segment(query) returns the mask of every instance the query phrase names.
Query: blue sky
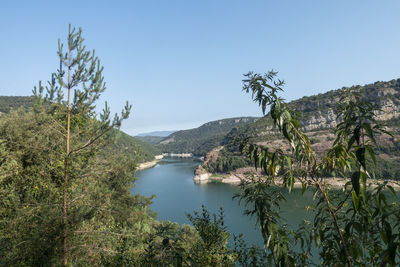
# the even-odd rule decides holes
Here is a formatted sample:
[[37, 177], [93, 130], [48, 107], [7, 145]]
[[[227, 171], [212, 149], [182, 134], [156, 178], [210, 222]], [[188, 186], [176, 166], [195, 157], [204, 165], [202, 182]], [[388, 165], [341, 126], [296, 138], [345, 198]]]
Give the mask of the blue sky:
[[30, 95], [33, 87], [40, 80], [46, 81], [58, 66], [56, 51], [58, 38], [65, 39], [69, 23], [77, 27], [82, 27], [87, 47], [95, 50], [103, 65], [107, 89], [101, 100], [109, 102], [114, 112], [120, 111], [126, 99], [133, 104], [132, 116], [123, 124], [122, 129], [130, 134], [159, 130], [174, 130], [196, 127], [208, 121], [237, 116], [261, 116], [260, 110], [241, 89], [242, 74], [249, 71], [264, 72], [271, 69], [279, 71], [279, 77], [286, 82], [284, 97], [290, 100], [347, 86], [400, 78], [400, 1], [334, 1], [316, 0], [270, 1], [235, 0], [129, 1], [1, 1], [0, 8], [0, 95]]

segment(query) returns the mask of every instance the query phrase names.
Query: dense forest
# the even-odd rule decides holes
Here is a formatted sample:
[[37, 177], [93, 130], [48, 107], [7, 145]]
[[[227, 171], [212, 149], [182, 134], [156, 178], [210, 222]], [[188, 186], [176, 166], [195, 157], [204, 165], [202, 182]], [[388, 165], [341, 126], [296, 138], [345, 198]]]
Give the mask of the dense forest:
[[23, 96], [0, 96], [0, 114], [3, 113], [7, 113], [11, 111], [9, 110], [20, 108], [18, 107], [23, 107], [27, 109], [31, 108], [33, 107], [34, 99], [33, 97]]
[[[112, 132], [114, 136], [114, 140], [108, 149], [113, 150], [109, 152], [118, 154], [121, 153], [129, 155], [135, 155], [135, 162], [140, 163], [153, 160], [155, 155], [159, 154], [160, 150], [144, 141], [138, 139], [129, 135], [118, 129], [114, 129]], [[3, 114], [11, 112], [12, 110], [16, 112], [22, 110], [27, 111], [33, 108], [35, 101], [35, 97], [15, 96], [0, 96], [0, 110]]]
[[159, 136], [135, 136], [135, 138], [149, 144], [156, 145], [154, 144], [159, 144], [164, 138], [165, 140], [165, 137]]
[[257, 120], [259, 118], [249, 117], [241, 117], [237, 118], [232, 118], [209, 122], [204, 124], [199, 127], [194, 129], [177, 131], [165, 138], [157, 145], [163, 152], [182, 153], [191, 153], [197, 156], [204, 156], [209, 151], [220, 144], [223, 140], [226, 134], [234, 128], [239, 126], [248, 124]]

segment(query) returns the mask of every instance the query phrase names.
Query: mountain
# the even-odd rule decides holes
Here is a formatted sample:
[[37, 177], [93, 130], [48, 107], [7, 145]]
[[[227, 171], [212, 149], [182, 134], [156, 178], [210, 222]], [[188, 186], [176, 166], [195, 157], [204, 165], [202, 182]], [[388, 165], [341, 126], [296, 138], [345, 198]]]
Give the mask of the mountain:
[[148, 136], [159, 137], [166, 137], [170, 135], [175, 132], [177, 131], [152, 131], [154, 132], [145, 133], [141, 133], [134, 137], [144, 137]]
[[[378, 177], [396, 179], [400, 179], [400, 79], [384, 82], [378, 82], [361, 86], [356, 86], [360, 91], [364, 99], [375, 104], [379, 109], [376, 113], [376, 118], [386, 124], [389, 131], [393, 133], [394, 137], [385, 135], [378, 138], [379, 147], [376, 148], [377, 158], [377, 165], [376, 173]], [[333, 130], [338, 122], [336, 118], [337, 106], [341, 92], [347, 88], [343, 88], [325, 93], [302, 98], [288, 103], [299, 115], [301, 124], [304, 131], [308, 134], [311, 144], [316, 152], [322, 154], [332, 143], [334, 139], [334, 135]], [[206, 164], [203, 164], [203, 168], [212, 173], [228, 173], [242, 167], [246, 164], [246, 159], [239, 154], [237, 146], [234, 141], [235, 139], [248, 137], [254, 142], [259, 144], [282, 147], [284, 143], [281, 135], [275, 130], [271, 119], [267, 116], [249, 124], [241, 126], [230, 131], [225, 137], [222, 143], [223, 147], [212, 151], [213, 160], [208, 160]]]
[[136, 138], [129, 135], [121, 131], [115, 130], [116, 137], [116, 141], [111, 147], [111, 154], [116, 152], [126, 154], [133, 155], [137, 163], [141, 163], [154, 160], [155, 155], [160, 154], [160, 150], [154, 146]]
[[[115, 136], [116, 134], [116, 142], [109, 147], [109, 153], [122, 153], [127, 154], [134, 155], [137, 163], [153, 160], [155, 155], [159, 154], [161, 152], [157, 148], [149, 144], [116, 129], [112, 131]], [[4, 114], [9, 112], [13, 109], [17, 109], [23, 107], [27, 110], [33, 106], [34, 102], [34, 97], [30, 96], [0, 96], [0, 120], [2, 112]]]
[[252, 117], [239, 117], [237, 118], [232, 118], [219, 120], [206, 123], [197, 128], [193, 129], [177, 131], [165, 138], [157, 145], [162, 152], [181, 153], [191, 153], [197, 156], [203, 156], [210, 150], [220, 144], [228, 133], [234, 128], [257, 121], [260, 118]]
[[135, 138], [144, 142], [148, 144], [150, 144], [154, 145], [160, 143], [164, 138], [165, 140], [165, 137], [159, 136], [135, 136]]
[[152, 145], [160, 143], [164, 138], [177, 131], [153, 131], [155, 132], [143, 133], [139, 134], [134, 137], [144, 142]]
[[11, 109], [15, 109], [20, 107], [22, 106], [26, 108], [29, 108], [33, 106], [34, 102], [34, 98], [30, 96], [0, 96], [0, 114], [3, 113], [8, 113]]

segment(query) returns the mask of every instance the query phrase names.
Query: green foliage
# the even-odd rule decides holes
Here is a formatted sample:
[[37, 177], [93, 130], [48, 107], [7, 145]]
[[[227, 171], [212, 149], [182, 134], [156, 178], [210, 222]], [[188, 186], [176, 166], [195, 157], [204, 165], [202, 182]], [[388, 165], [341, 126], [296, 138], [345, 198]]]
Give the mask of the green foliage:
[[195, 244], [193, 252], [193, 262], [195, 266], [233, 266], [234, 260], [235, 258], [233, 252], [226, 246], [230, 235], [226, 230], [224, 223], [224, 217], [222, 207], [217, 217], [217, 214], [210, 215], [202, 204], [202, 207], [201, 213], [195, 211], [193, 215], [188, 214], [187, 216], [200, 236], [200, 240]]
[[33, 97], [21, 96], [0, 96], [0, 114], [3, 113], [7, 113], [11, 111], [13, 109], [17, 109], [22, 106], [28, 109], [32, 107], [33, 107], [34, 102], [34, 98]]
[[140, 163], [154, 160], [154, 156], [161, 153], [155, 146], [149, 144], [118, 130], [114, 130], [115, 137], [115, 141], [110, 147], [110, 153], [120, 153], [124, 154], [128, 156], [133, 155], [137, 163]]
[[265, 250], [257, 246], [253, 245], [250, 246], [244, 241], [242, 233], [238, 236], [234, 236], [234, 250], [237, 256], [237, 263], [241, 266], [252, 266], [256, 267], [257, 266], [263, 266], [267, 263], [268, 257], [268, 255]]
[[[379, 146], [374, 146], [374, 150], [377, 155], [376, 160], [385, 164], [377, 164], [374, 168], [376, 174], [381, 174], [379, 177], [394, 179], [396, 180], [400, 178], [397, 171], [400, 167], [399, 161], [395, 158], [400, 157], [399, 151], [400, 125], [400, 118], [391, 118], [392, 115], [390, 111], [382, 111], [378, 110], [385, 105], [392, 107], [400, 103], [400, 79], [386, 82], [378, 82], [368, 85], [355, 87], [361, 96], [363, 100], [377, 107], [377, 113], [385, 115], [381, 117], [390, 130], [395, 136], [389, 140], [377, 140]], [[301, 125], [303, 126], [302, 130], [307, 132], [304, 128], [310, 125], [315, 118], [322, 117], [325, 121], [336, 120], [333, 116], [338, 115], [339, 109], [337, 103], [340, 103], [341, 92], [349, 89], [343, 88], [342, 89], [330, 91], [326, 93], [303, 98], [287, 103], [288, 107]], [[250, 142], [267, 144], [277, 143], [274, 148], [278, 147], [284, 137], [274, 126], [274, 120], [269, 116], [265, 116], [255, 122], [235, 128], [224, 138], [223, 145], [229, 145], [233, 144], [237, 141], [248, 137]], [[310, 144], [321, 146], [323, 151], [329, 149], [328, 144], [315, 136], [326, 134], [328, 130], [333, 132], [334, 128], [330, 125], [321, 123], [318, 125], [314, 125], [308, 132], [315, 132], [310, 138]], [[335, 140], [331, 136], [327, 136], [327, 141]], [[320, 148], [316, 156], [322, 156]], [[237, 148], [229, 151], [236, 152], [240, 150]], [[224, 162], [229, 162], [229, 159], [224, 159]], [[234, 168], [227, 167], [234, 170]]]
[[379, 168], [375, 168], [375, 176], [380, 178], [387, 179], [391, 179], [400, 180], [400, 162], [398, 158], [388, 159], [383, 160], [381, 157], [377, 156], [376, 159], [376, 165], [380, 167]]
[[[374, 178], [376, 136], [389, 133], [374, 117], [376, 107], [359, 94], [359, 88], [343, 91], [337, 111], [340, 122], [335, 130], [336, 138], [334, 144], [321, 158], [317, 157], [306, 134], [302, 131], [300, 123], [288, 105], [277, 94], [282, 91], [283, 81], [275, 80], [276, 72], [272, 71], [264, 75], [249, 73], [244, 81], [244, 91], [252, 93], [252, 99], [260, 105], [265, 115], [268, 105], [270, 109], [269, 116], [290, 147], [289, 151], [274, 149], [251, 143], [248, 138], [244, 139], [240, 147], [253, 161], [256, 167], [261, 167], [268, 177], [243, 183], [241, 192], [238, 197], [251, 208], [246, 213], [256, 216], [264, 242], [268, 265], [283, 266], [302, 266], [310, 264], [311, 246], [321, 247], [320, 256], [322, 266], [388, 266], [395, 266], [400, 256], [399, 244], [400, 240], [399, 206], [397, 201], [393, 202], [387, 199], [397, 199], [394, 189], [385, 182], [374, 189], [368, 188], [368, 179]], [[313, 225], [305, 223], [296, 231], [288, 231], [286, 226], [279, 217], [279, 203], [284, 199], [273, 187], [277, 175], [282, 176], [283, 184], [291, 190], [296, 180], [302, 184], [303, 191], [314, 189], [314, 198], [318, 200], [314, 207], [316, 214]], [[340, 173], [351, 177], [343, 191], [331, 191], [322, 180], [330, 173]], [[294, 246], [299, 240], [301, 245], [300, 252]]]
[[249, 160], [248, 160], [237, 152], [232, 152], [227, 149], [228, 148], [223, 148], [219, 153], [217, 160], [215, 162], [211, 162], [204, 166], [205, 167], [207, 171], [214, 173], [226, 173], [242, 167], [245, 167], [249, 165]]
[[145, 241], [146, 247], [142, 256], [141, 257], [142, 261], [140, 265], [145, 266], [189, 266], [192, 260], [191, 256], [192, 254], [192, 249], [199, 240], [198, 233], [191, 227], [184, 224], [181, 228], [177, 223], [165, 222], [160, 222], [155, 226], [154, 231], [147, 236]]
[[[2, 263], [9, 266], [38, 266], [46, 264], [59, 265], [62, 251], [61, 238], [62, 220], [62, 182], [64, 162], [62, 157], [64, 142], [53, 116], [43, 111], [27, 112], [20, 110], [4, 115], [0, 120], [1, 151], [0, 206], [0, 258]], [[129, 237], [133, 244], [140, 242], [145, 231], [149, 232], [153, 223], [152, 215], [148, 208], [150, 200], [137, 195], [131, 196], [130, 189], [133, 183], [134, 159], [121, 154], [104, 154], [106, 150], [102, 150], [83, 155], [75, 160], [72, 166], [70, 197], [69, 233], [71, 249], [70, 258], [74, 264], [82, 264], [97, 265], [115, 255], [115, 250], [122, 242], [121, 236]]]
[[163, 139], [164, 141], [165, 137], [157, 136], [135, 136], [135, 138], [149, 144], [153, 144], [154, 145], [160, 143]]
[[178, 131], [170, 135], [159, 144], [160, 149], [164, 152], [181, 153], [192, 153], [198, 156], [205, 156], [205, 154], [214, 148], [220, 145], [227, 133], [235, 127], [253, 122], [257, 120], [257, 118], [249, 117], [243, 117], [241, 118], [235, 118], [209, 122], [199, 127], [194, 129]]
[[[156, 151], [149, 146], [119, 131], [120, 123], [129, 115], [130, 105], [126, 105], [120, 116], [111, 117], [107, 103], [102, 113], [98, 114], [95, 109], [96, 101], [105, 88], [98, 59], [82, 45], [81, 31], [70, 30], [68, 37], [68, 53], [63, 54], [61, 42], [59, 47], [60, 67], [45, 88], [40, 84], [34, 91], [36, 99], [34, 107], [14, 109], [0, 117], [0, 266], [58, 266], [62, 265], [77, 266], [214, 266], [214, 263], [231, 264], [234, 259], [227, 246], [228, 235], [223, 227], [223, 218], [211, 220], [208, 212], [204, 210], [201, 217], [196, 214], [190, 217], [197, 228], [156, 221], [154, 213], [149, 209], [151, 198], [131, 194], [136, 163], [151, 158]], [[71, 102], [64, 99], [62, 89], [76, 87]], [[71, 78], [65, 81], [63, 66], [72, 73]], [[210, 241], [209, 236], [203, 234], [208, 230], [217, 235]], [[70, 142], [70, 150], [66, 149], [66, 142]]]
[[[111, 146], [107, 147], [108, 150], [114, 150], [109, 152], [114, 154], [121, 153], [130, 154], [135, 155], [135, 159], [137, 163], [140, 163], [153, 160], [155, 155], [162, 153], [154, 146], [150, 145], [143, 141], [138, 137], [133, 137], [119, 130], [112, 130], [114, 136], [116, 137]], [[0, 96], [0, 112], [9, 113], [12, 109], [16, 110], [22, 107], [26, 111], [33, 107], [35, 101], [35, 97], [15, 96]]]

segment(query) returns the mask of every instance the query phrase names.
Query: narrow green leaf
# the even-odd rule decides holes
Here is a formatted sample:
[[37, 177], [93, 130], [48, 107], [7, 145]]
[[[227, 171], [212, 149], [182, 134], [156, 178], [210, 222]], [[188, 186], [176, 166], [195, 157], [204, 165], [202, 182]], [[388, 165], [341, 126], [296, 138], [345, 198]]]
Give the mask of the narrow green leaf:
[[360, 187], [360, 172], [354, 172], [351, 177], [351, 182], [354, 190], [357, 196], [359, 195]]
[[356, 193], [354, 192], [356, 191], [352, 191], [352, 200], [356, 211], [358, 212], [359, 200]]

